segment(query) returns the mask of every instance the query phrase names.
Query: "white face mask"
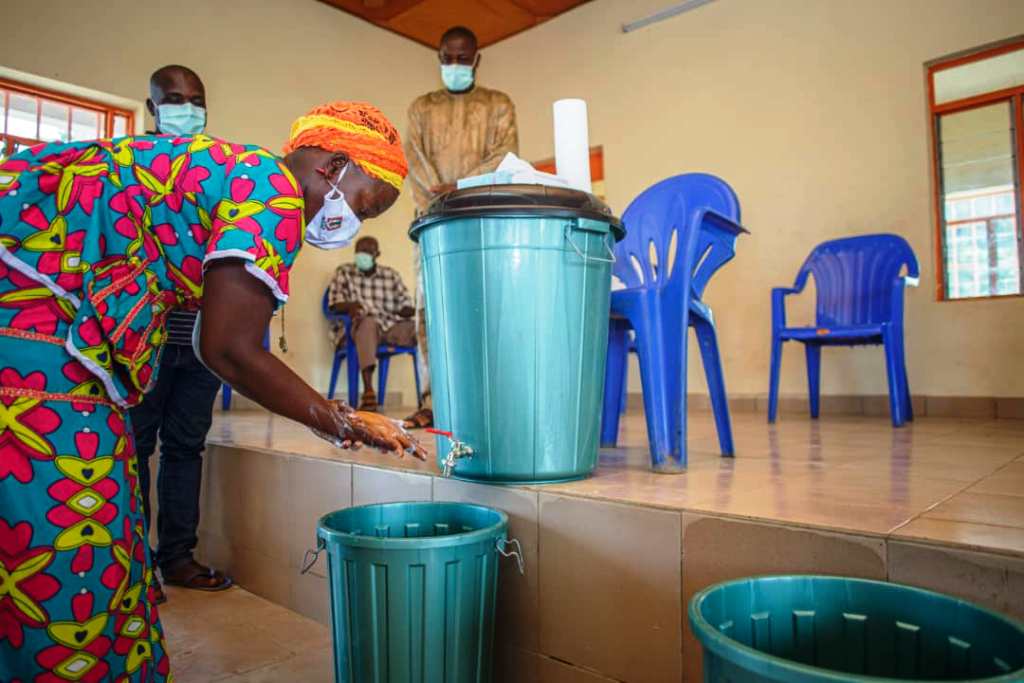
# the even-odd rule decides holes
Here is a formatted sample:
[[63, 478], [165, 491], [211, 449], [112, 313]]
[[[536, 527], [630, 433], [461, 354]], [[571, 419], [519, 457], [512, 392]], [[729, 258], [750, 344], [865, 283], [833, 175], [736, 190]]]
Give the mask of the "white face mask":
[[361, 222], [347, 202], [339, 187], [348, 167], [347, 163], [339, 175], [336, 184], [327, 180], [333, 189], [325, 195], [322, 207], [306, 225], [305, 242], [321, 249], [336, 249], [348, 246], [361, 227]]

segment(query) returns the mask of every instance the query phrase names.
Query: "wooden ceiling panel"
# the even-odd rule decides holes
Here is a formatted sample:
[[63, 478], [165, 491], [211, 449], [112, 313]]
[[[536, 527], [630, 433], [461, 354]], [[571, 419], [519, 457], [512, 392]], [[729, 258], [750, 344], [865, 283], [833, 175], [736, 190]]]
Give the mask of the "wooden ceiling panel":
[[422, 0], [327, 0], [326, 4], [329, 4], [374, 23], [387, 22], [406, 11], [422, 2]]
[[477, 34], [481, 46], [493, 44], [507, 35], [512, 28], [518, 31], [535, 24], [534, 16], [508, 2], [496, 1], [485, 3], [474, 3], [471, 12], [467, 12], [466, 3], [453, 2], [449, 0], [424, 0], [388, 23], [386, 27], [436, 48], [440, 37], [450, 27], [456, 25], [466, 25]]
[[543, 20], [554, 17], [571, 9], [581, 4], [578, 0], [510, 0], [511, 3], [521, 8], [534, 16]]
[[537, 25], [590, 0], [330, 0], [319, 0], [341, 10], [359, 17], [387, 30], [397, 33], [429, 47], [436, 48], [439, 38], [446, 29], [456, 25], [466, 25], [477, 34], [482, 48]]

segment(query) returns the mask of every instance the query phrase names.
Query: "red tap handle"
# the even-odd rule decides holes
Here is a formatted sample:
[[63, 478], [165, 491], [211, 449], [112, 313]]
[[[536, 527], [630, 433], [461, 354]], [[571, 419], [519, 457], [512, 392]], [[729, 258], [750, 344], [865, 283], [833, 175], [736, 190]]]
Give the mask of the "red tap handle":
[[450, 439], [452, 439], [453, 436], [451, 432], [432, 428], [428, 428], [424, 430], [431, 434], [444, 436]]

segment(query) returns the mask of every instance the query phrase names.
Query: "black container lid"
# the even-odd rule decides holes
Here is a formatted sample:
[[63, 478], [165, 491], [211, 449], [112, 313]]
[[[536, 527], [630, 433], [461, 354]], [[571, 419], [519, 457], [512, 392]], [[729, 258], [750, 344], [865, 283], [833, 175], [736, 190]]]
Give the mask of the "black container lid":
[[621, 239], [624, 234], [621, 220], [613, 215], [610, 208], [602, 201], [593, 195], [579, 190], [536, 184], [501, 184], [464, 188], [442, 195], [431, 202], [426, 213], [412, 223], [409, 234], [415, 241], [421, 229], [436, 222], [459, 218], [494, 216], [519, 217], [525, 216], [583, 218], [608, 223], [616, 239]]

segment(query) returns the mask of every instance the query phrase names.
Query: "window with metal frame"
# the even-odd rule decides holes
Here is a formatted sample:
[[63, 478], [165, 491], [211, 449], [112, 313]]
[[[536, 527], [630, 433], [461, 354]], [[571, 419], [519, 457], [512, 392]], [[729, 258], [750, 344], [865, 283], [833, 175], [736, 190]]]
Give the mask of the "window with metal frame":
[[132, 111], [85, 99], [16, 82], [0, 79], [0, 157], [9, 156], [41, 142], [88, 140], [126, 135], [134, 130], [134, 115]]
[[935, 196], [934, 207], [937, 224], [937, 296], [941, 301], [1022, 295], [1024, 252], [1020, 219], [1024, 212], [1021, 188], [1024, 160], [1024, 36], [1020, 37], [931, 62], [927, 66], [929, 109], [931, 115]]

